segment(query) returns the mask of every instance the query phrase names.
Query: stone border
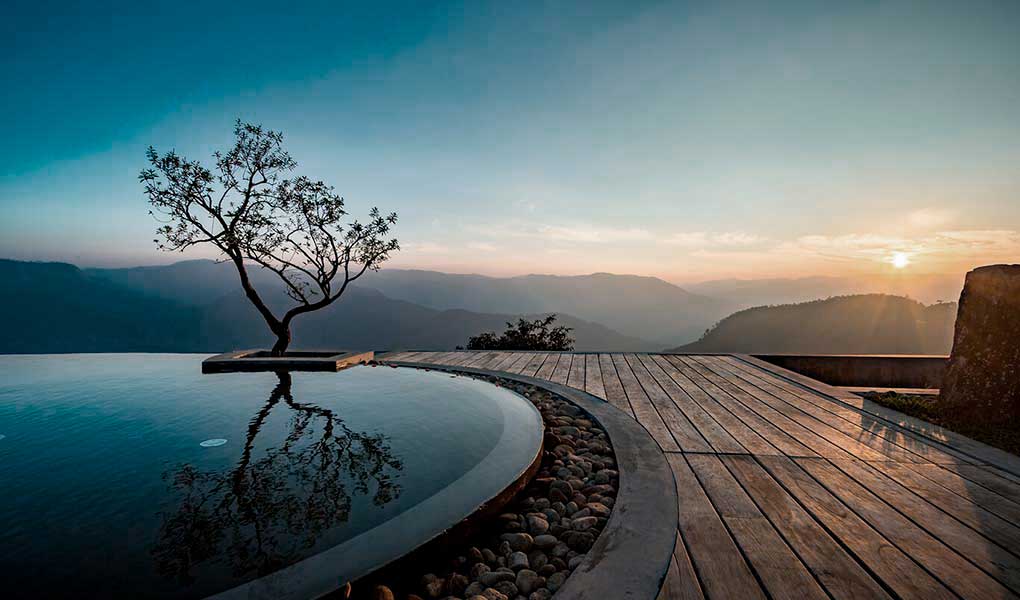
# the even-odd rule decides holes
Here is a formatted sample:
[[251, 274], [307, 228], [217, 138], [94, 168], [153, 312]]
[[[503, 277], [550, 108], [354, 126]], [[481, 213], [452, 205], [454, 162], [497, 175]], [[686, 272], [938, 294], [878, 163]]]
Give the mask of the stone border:
[[267, 351], [260, 349], [247, 349], [220, 354], [205, 359], [202, 363], [202, 373], [248, 372], [285, 370], [292, 371], [315, 371], [336, 372], [352, 365], [370, 362], [374, 357], [374, 351], [360, 352], [354, 351], [292, 352], [289, 356], [277, 357], [266, 356]]
[[664, 454], [648, 433], [638, 422], [603, 400], [580, 390], [528, 376], [476, 368], [405, 361], [386, 361], [384, 357], [381, 362], [388, 365], [424, 368], [440, 371], [494, 377], [534, 386], [560, 396], [582, 409], [605, 430], [615, 453], [619, 477], [619, 488], [609, 521], [582, 563], [575, 569], [555, 595], [556, 600], [584, 600], [594, 598], [618, 598], [653, 600], [658, 597], [672, 558], [678, 523], [678, 503], [673, 475]]

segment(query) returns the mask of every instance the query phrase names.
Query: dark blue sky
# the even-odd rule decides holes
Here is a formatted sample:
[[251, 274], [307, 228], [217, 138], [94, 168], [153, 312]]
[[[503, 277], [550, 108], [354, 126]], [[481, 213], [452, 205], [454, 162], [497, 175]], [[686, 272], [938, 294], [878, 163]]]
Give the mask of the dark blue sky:
[[408, 243], [397, 264], [494, 273], [620, 271], [649, 273], [672, 278], [887, 270], [894, 253], [908, 253], [917, 269], [938, 273], [1020, 251], [1020, 35], [1020, 2], [674, 3], [234, 3], [6, 3], [0, 25], [4, 144], [0, 148], [0, 256], [66, 260], [82, 264], [133, 264], [171, 261], [150, 246], [152, 227], [136, 178], [147, 144], [200, 158], [229, 143], [231, 122], [239, 116], [284, 131], [302, 172], [334, 183], [357, 211], [376, 204], [401, 213], [400, 237]]

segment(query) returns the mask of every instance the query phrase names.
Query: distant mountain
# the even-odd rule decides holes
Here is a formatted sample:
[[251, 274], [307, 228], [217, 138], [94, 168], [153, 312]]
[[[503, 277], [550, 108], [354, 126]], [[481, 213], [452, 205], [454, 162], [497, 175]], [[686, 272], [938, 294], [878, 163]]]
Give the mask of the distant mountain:
[[[0, 338], [0, 353], [156, 351], [185, 352], [212, 352], [267, 345], [272, 339], [260, 317], [240, 291], [231, 265], [196, 260], [162, 267], [81, 270], [72, 265], [60, 263], [34, 263], [0, 260], [0, 310], [13, 317]], [[343, 298], [329, 308], [296, 319], [294, 326], [295, 348], [413, 348], [452, 349], [483, 330], [501, 330], [505, 323], [522, 315], [435, 309], [388, 297], [373, 289], [353, 288]], [[564, 314], [558, 320], [574, 330], [578, 350], [601, 349], [638, 350], [653, 349], [656, 344], [618, 333], [604, 326]], [[277, 306], [285, 301], [279, 282], [255, 273], [267, 301]]]
[[867, 277], [848, 277], [820, 276], [797, 278], [749, 279], [723, 279], [685, 285], [685, 289], [697, 294], [723, 299], [740, 308], [768, 305], [796, 303], [844, 295], [854, 295], [878, 293], [910, 297], [925, 303], [957, 300], [962, 289], [964, 273], [956, 275], [912, 275], [908, 274], [878, 275]]
[[665, 344], [682, 342], [696, 338], [705, 328], [738, 307], [730, 302], [694, 294], [658, 278], [602, 273], [578, 276], [532, 275], [498, 278], [479, 275], [457, 275], [430, 271], [385, 269], [365, 277], [362, 286], [375, 288], [387, 296], [438, 309], [460, 309], [479, 312], [512, 313], [565, 313], [600, 323], [624, 334]]
[[200, 309], [149, 295], [102, 280], [90, 277], [73, 265], [61, 263], [29, 263], [0, 259], [0, 309], [7, 317], [0, 340], [0, 353], [79, 352], [121, 351], [128, 352], [195, 351], [201, 349], [199, 333], [194, 326], [200, 318]]
[[957, 303], [941, 303], [928, 306], [904, 297], [878, 294], [837, 297], [797, 304], [751, 308], [736, 313], [724, 319], [697, 341], [672, 350], [688, 352], [799, 353], [846, 353], [851, 354], [894, 353], [947, 354], [951, 350]]

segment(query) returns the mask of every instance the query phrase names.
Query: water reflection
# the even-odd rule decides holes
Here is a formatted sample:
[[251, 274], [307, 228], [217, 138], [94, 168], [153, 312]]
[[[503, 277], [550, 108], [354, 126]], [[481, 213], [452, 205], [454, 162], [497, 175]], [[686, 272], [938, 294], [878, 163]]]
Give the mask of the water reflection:
[[[370, 495], [373, 503], [381, 507], [399, 496], [401, 489], [395, 480], [404, 467], [394, 455], [386, 435], [353, 432], [335, 412], [312, 403], [299, 403], [293, 398], [291, 374], [282, 372], [267, 402], [250, 421], [240, 459], [232, 468], [205, 471], [187, 463], [165, 472], [163, 478], [180, 499], [175, 510], [163, 513], [158, 538], [151, 551], [160, 573], [183, 584], [192, 583], [203, 563], [213, 558], [228, 561], [234, 576], [261, 576], [301, 559], [324, 531], [348, 521], [353, 498]], [[257, 444], [259, 434], [272, 413], [284, 409], [288, 411], [288, 429], [283, 441], [265, 440]]]

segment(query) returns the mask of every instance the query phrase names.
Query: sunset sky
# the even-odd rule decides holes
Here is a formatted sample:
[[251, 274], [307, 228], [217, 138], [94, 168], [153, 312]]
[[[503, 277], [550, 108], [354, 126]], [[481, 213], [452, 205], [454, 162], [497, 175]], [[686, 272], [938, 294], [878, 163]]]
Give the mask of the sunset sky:
[[1020, 2], [831, 2], [806, 2], [410, 3], [359, 8], [332, 1], [298, 11], [280, 3], [215, 8], [176, 2], [59, 6], [14, 0], [0, 20], [4, 101], [0, 158], [0, 257], [66, 261], [85, 266], [166, 263], [183, 257], [158, 253], [151, 241], [154, 227], [137, 178], [148, 144], [207, 160], [213, 149], [229, 146], [235, 117], [282, 130], [301, 173], [333, 183], [356, 214], [375, 206], [400, 213], [397, 234], [405, 248], [391, 265], [489, 274], [618, 272], [656, 275], [672, 281], [844, 274], [953, 273], [991, 262], [1020, 262]]

